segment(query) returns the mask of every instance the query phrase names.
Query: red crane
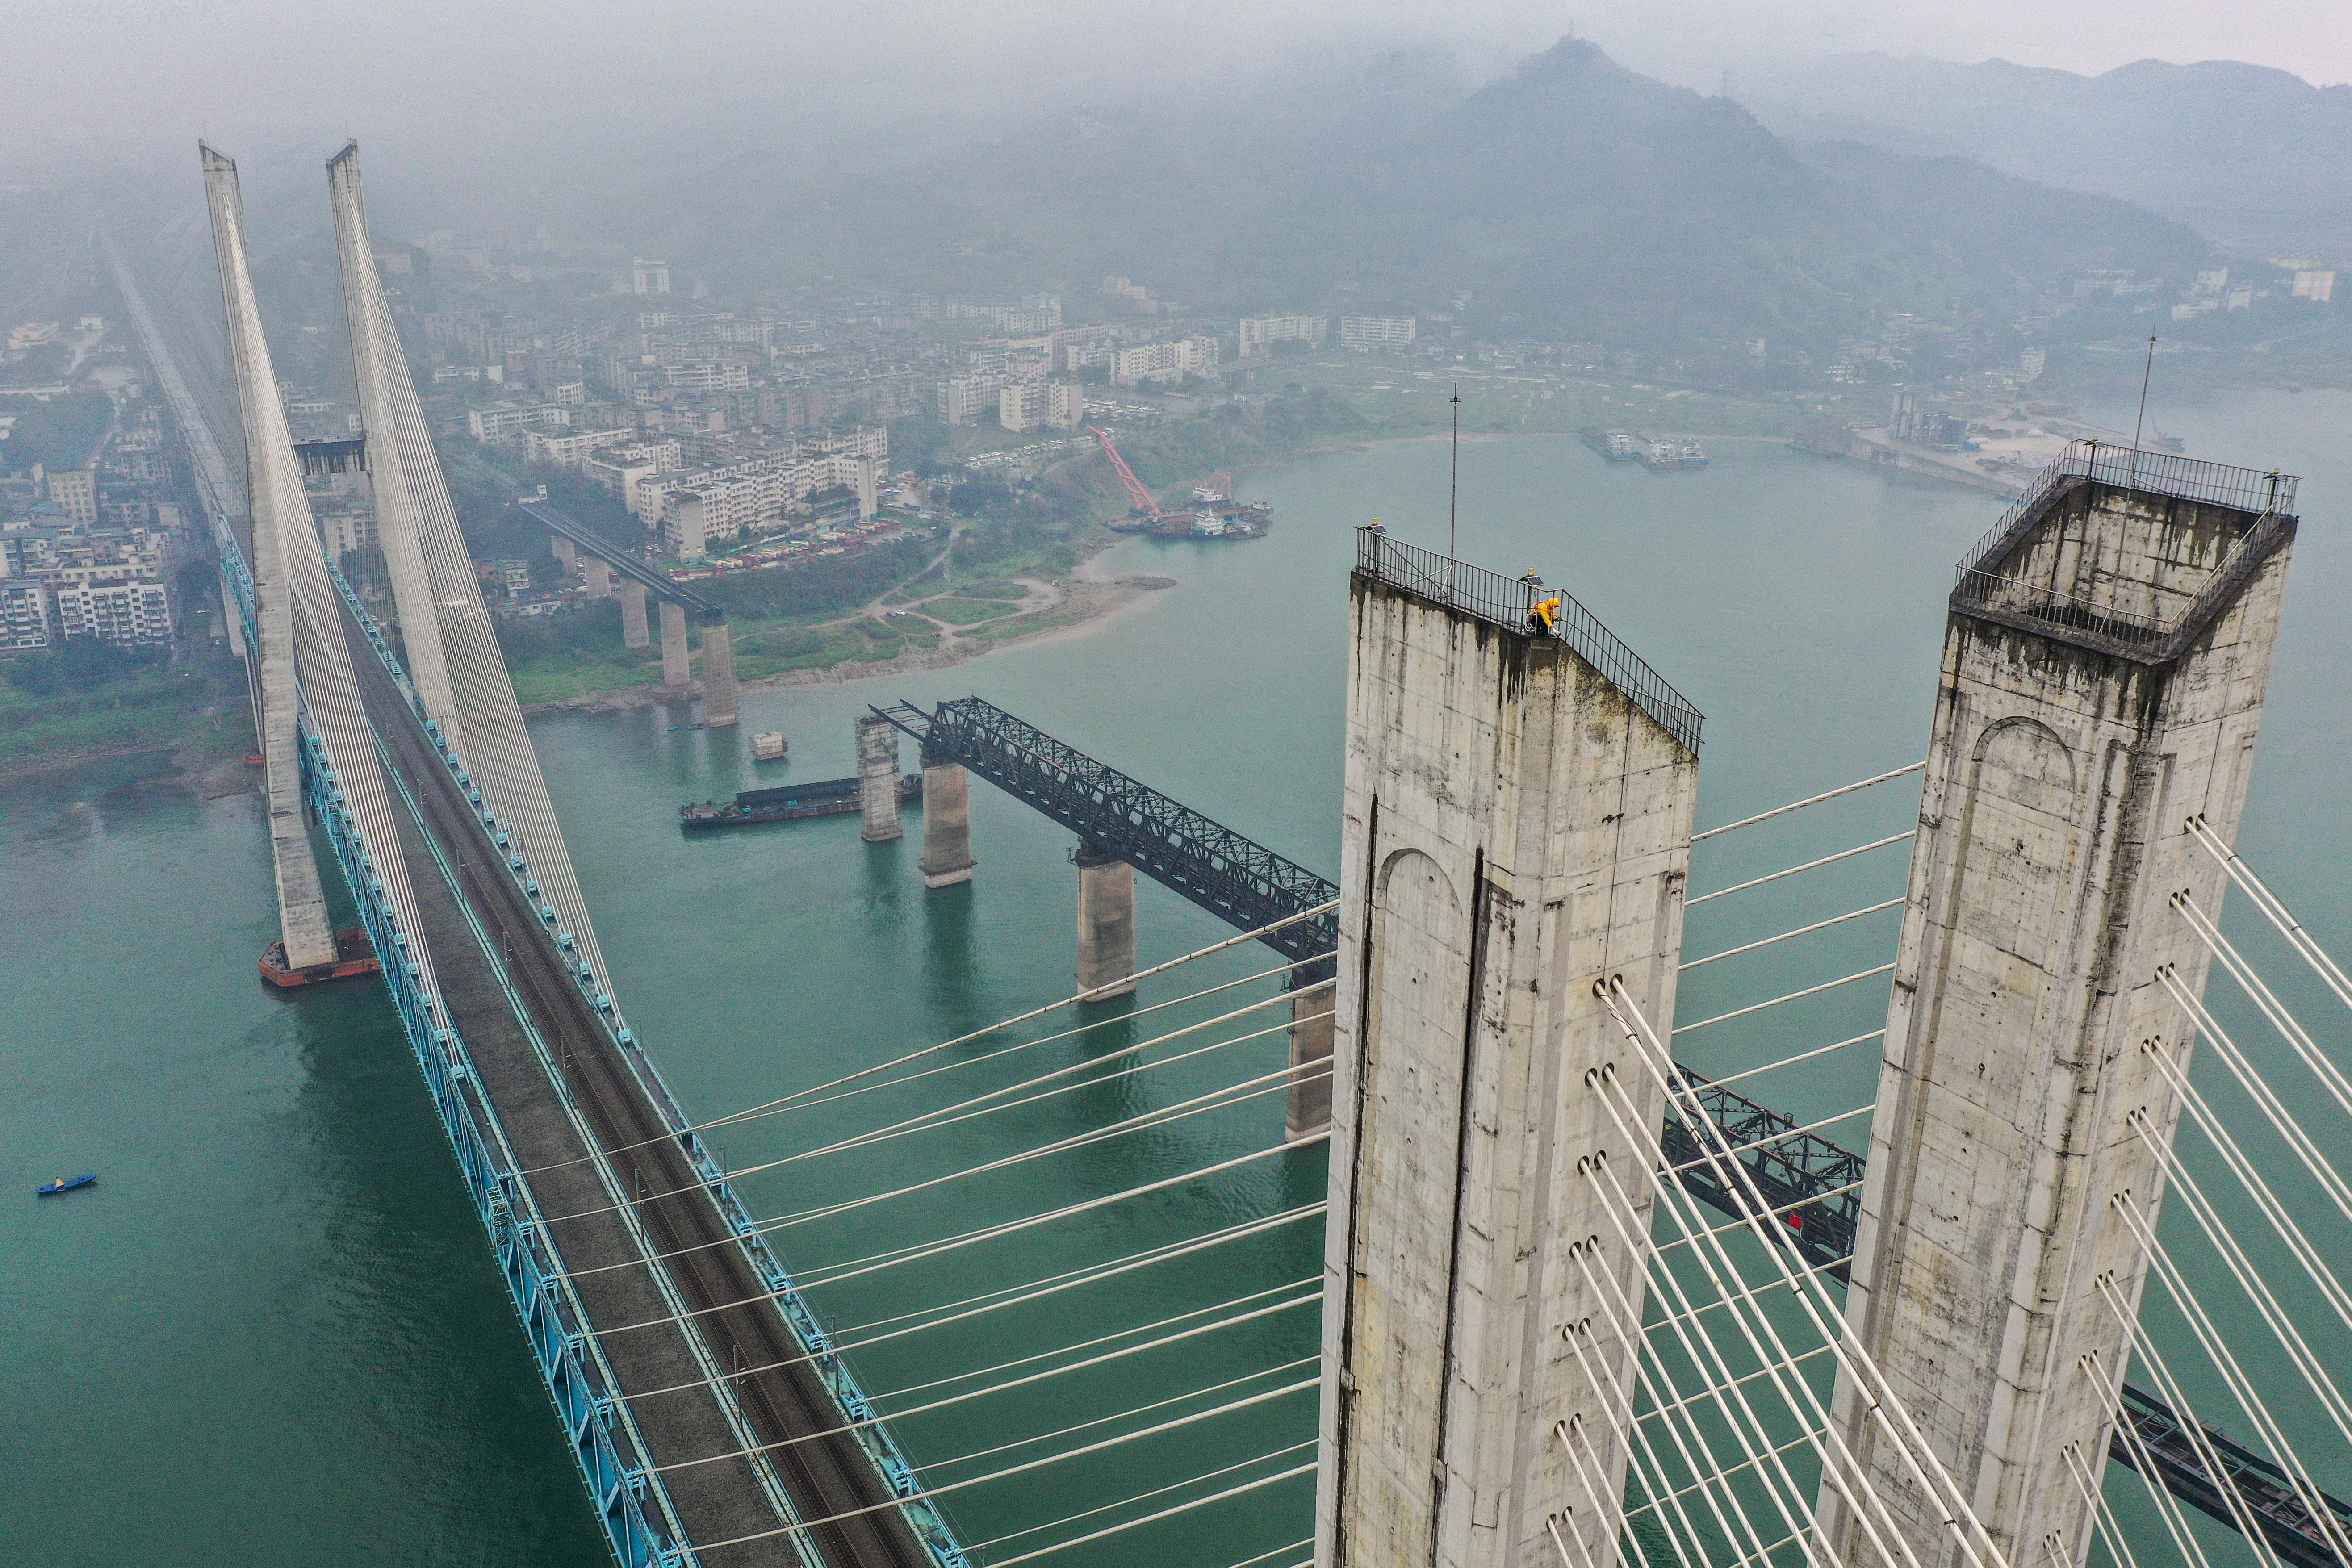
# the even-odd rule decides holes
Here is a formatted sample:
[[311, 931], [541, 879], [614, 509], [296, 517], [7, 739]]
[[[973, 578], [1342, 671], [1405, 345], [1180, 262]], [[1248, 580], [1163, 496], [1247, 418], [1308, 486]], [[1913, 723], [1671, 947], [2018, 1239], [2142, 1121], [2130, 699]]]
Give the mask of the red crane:
[[1099, 426], [1088, 426], [1090, 433], [1095, 436], [1129, 494], [1133, 511], [1158, 521], [1161, 515], [1160, 507], [1150, 492], [1141, 484], [1119, 453], [1108, 432]]

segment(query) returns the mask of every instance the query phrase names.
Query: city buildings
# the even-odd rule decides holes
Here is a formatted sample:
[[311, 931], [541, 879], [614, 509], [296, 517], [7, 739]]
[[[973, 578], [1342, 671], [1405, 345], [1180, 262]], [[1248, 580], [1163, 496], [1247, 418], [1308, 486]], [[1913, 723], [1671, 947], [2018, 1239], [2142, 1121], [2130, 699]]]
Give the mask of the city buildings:
[[667, 261], [660, 259], [635, 258], [632, 265], [632, 291], [639, 295], [667, 295], [671, 290], [669, 269]]
[[1238, 356], [1244, 359], [1270, 353], [1272, 344], [1280, 342], [1302, 342], [1319, 347], [1327, 336], [1328, 321], [1326, 316], [1291, 314], [1241, 318], [1238, 324]]
[[1412, 344], [1416, 339], [1417, 319], [1342, 315], [1340, 319], [1340, 347], [1360, 351]]
[[1005, 384], [999, 392], [999, 416], [1001, 426], [1008, 432], [1017, 433], [1042, 426], [1067, 429], [1076, 427], [1084, 418], [1085, 400], [1083, 387], [1071, 382], [1030, 380]]
[[1220, 351], [1216, 338], [1202, 335], [1178, 339], [1169, 339], [1118, 350], [1115, 355], [1113, 379], [1118, 385], [1130, 385], [1173, 381], [1188, 376], [1213, 374], [1219, 367]]

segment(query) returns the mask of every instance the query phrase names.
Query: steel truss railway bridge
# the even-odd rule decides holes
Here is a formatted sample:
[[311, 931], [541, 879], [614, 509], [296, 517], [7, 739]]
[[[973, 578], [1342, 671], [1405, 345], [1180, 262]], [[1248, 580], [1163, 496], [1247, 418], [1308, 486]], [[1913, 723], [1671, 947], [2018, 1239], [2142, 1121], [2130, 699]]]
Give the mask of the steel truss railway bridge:
[[[288, 430], [253, 290], [235, 163], [203, 151], [242, 430], [215, 430], [123, 256], [108, 241], [116, 282], [188, 443], [255, 695], [288, 968], [314, 970], [335, 952], [305, 818], [323, 826], [615, 1557], [627, 1565], [776, 1561], [814, 1568], [964, 1568], [983, 1559], [960, 1540], [849, 1363], [662, 1076], [617, 997], [510, 689], [372, 256], [355, 144], [328, 166], [365, 437], [344, 451], [298, 450]], [[1459, 1139], [1451, 1211], [1421, 1211], [1390, 1186], [1385, 1080], [1423, 1031], [1531, 1028], [1486, 986], [1544, 942], [1496, 923], [1523, 887], [1563, 871], [1506, 870], [1544, 835], [1489, 837], [1496, 821], [1580, 822], [1575, 790], [1603, 779], [1622, 804], [1565, 837], [1624, 888], [1659, 878], [1672, 927], [1608, 931], [1572, 1004], [1627, 1062], [1655, 1047], [1653, 1089], [1621, 1084], [1615, 1058], [1582, 1068], [1584, 1092], [1648, 1153], [1659, 1212], [1693, 1199], [1751, 1231], [1797, 1295], [1832, 1280], [1894, 1300], [1905, 1215], [1887, 1153], [1894, 1115], [1943, 1088], [1890, 1072], [1870, 1158], [1668, 1058], [1649, 1019], [1673, 991], [1626, 977], [1675, 971], [1696, 758], [1697, 711], [1572, 602], [1546, 637], [1528, 631], [1532, 587], [1408, 549], [1370, 530], [1354, 579], [1360, 646], [1384, 651], [1355, 673], [1349, 728], [1373, 759], [1350, 784], [1348, 847], [1377, 870], [1334, 884], [980, 699], [876, 710], [860, 735], [871, 837], [896, 832], [896, 733], [919, 742], [926, 773], [926, 869], [946, 886], [971, 871], [962, 777], [974, 773], [1075, 833], [1088, 870], [1141, 871], [1284, 956], [1293, 993], [1321, 997], [1292, 1023], [1289, 1134], [1334, 1143], [1315, 1562], [1386, 1568], [1372, 1521], [1409, 1518], [1447, 1563], [1515, 1561], [1527, 1540], [1578, 1568], [1617, 1550], [1630, 1475], [1654, 1517], [1691, 1521], [1682, 1498], [1701, 1493], [1735, 1547], [1733, 1470], [1770, 1471], [1778, 1450], [1735, 1467], [1689, 1458], [1690, 1485], [1670, 1487], [1643, 1425], [1769, 1374], [1780, 1387], [1798, 1356], [1666, 1401], [1636, 1352], [1648, 1199], [1558, 1237], [1519, 1233], [1529, 1257], [1558, 1247], [1597, 1304], [1556, 1331], [1576, 1352], [1522, 1373], [1562, 1415], [1533, 1438], [1559, 1495], [1512, 1503], [1511, 1545], [1479, 1492], [1489, 1420], [1450, 1299], [1432, 1346], [1410, 1312], [1376, 1345], [1357, 1309], [1373, 1291], [1485, 1289], [1486, 1311], [1535, 1310], [1491, 1286], [1473, 1169], [1496, 1156], [1472, 1105], [1484, 1058], [1459, 1039], [1413, 1066], [1418, 1089], [1454, 1107], [1414, 1134]], [[2248, 648], [2229, 677], [2258, 710], [2269, 645], [2241, 605], [2275, 588], [2294, 531], [2292, 480], [2094, 450], [2062, 460], [1967, 563], [1951, 606], [1960, 679], [1975, 637], [2048, 637], [2155, 680], [2206, 656], [2225, 626]], [[2094, 1497], [2025, 1504], [2074, 1520], [2020, 1536], [2006, 1481], [1967, 1488], [1897, 1395], [1907, 1344], [1884, 1308], [1837, 1337], [1838, 1414], [1802, 1436], [1822, 1458], [1822, 1520], [1740, 1558], [1761, 1562], [1817, 1529], [1825, 1560], [1914, 1563], [1956, 1542], [1969, 1568], [2022, 1567], [2028, 1542], [2071, 1568], [2111, 1521]], [[2294, 1568], [2347, 1563], [2352, 1509], [2317, 1489], [2296, 1456], [2231, 1439], [2177, 1400], [2122, 1382], [2095, 1345], [2083, 1361], [2105, 1392], [2088, 1428], [2119, 1462]], [[360, 461], [370, 473], [399, 626], [381, 626], [323, 553], [301, 487], [304, 472]], [[1472, 669], [1498, 704], [1446, 743], [1553, 759], [1512, 775], [1481, 805], [1427, 796], [1421, 680]], [[2229, 864], [2236, 803], [2215, 795], [2184, 831]], [[1402, 1471], [1360, 1440], [1356, 1413], [1377, 1408], [1412, 1452]], [[2156, 539], [2168, 570], [2192, 539], [2196, 575], [2137, 583], [2127, 559]], [[1073, 1001], [1099, 1000], [1135, 980], [1129, 891], [1126, 945]], [[1898, 979], [1937, 938], [1924, 893], [1909, 911]], [[1400, 1369], [1437, 1366], [1460, 1388], [1383, 1386], [1380, 1355]], [[2172, 957], [2157, 977], [2212, 1033], [2200, 1004]], [[1943, 729], [1926, 769], [1931, 796], [1957, 777]], [[1349, 1254], [1370, 1226], [1403, 1238], [1387, 1260]], [[1398, 983], [1442, 992], [1453, 1011], [1422, 1020]], [[1601, 1151], [1574, 1162], [1591, 1193], [1616, 1180]], [[2098, 1275], [2103, 1300], [2138, 1289], [2133, 1264]], [[1604, 731], [1624, 738], [1609, 757], [1576, 751]], [[2004, 766], [2057, 768], [2030, 751]]]

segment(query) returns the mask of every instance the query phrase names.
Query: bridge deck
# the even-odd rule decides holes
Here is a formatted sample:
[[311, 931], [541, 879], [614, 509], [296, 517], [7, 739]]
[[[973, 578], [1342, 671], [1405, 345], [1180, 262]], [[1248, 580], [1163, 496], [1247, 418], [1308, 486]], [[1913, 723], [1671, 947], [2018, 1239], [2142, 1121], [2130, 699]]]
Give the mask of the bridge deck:
[[[551, 1226], [609, 1362], [625, 1391], [645, 1391], [699, 1381], [710, 1366], [769, 1368], [733, 1379], [742, 1420], [762, 1446], [833, 1431], [844, 1418], [812, 1367], [794, 1359], [802, 1349], [662, 1116], [595, 1016], [517, 884], [489, 858], [499, 854], [364, 636], [346, 619], [370, 719], [389, 749], [438, 849], [463, 884], [453, 890], [415, 825], [404, 823], [404, 848], [446, 1000], [544, 1214], [587, 1215]], [[665, 1479], [691, 1542], [706, 1543], [782, 1528], [762, 1469], [779, 1482], [802, 1519], [817, 1519], [887, 1502], [891, 1496], [855, 1438], [839, 1433], [774, 1449], [761, 1465], [738, 1458], [667, 1472]], [[699, 1388], [631, 1402], [656, 1465], [739, 1452], [744, 1445], [715, 1390]], [[932, 1559], [894, 1507], [813, 1530], [809, 1538], [828, 1568], [927, 1568]], [[656, 1196], [635, 1205], [646, 1236], [659, 1253], [702, 1247], [660, 1264], [583, 1275], [580, 1271], [645, 1257], [623, 1214], [597, 1213], [612, 1201], [590, 1162], [587, 1137], [614, 1151], [615, 1173]], [[507, 965], [578, 1111], [576, 1122], [457, 902], [460, 893], [509, 958]], [[706, 1568], [798, 1561], [791, 1536], [781, 1535], [714, 1552]], [[659, 1289], [654, 1268], [663, 1268], [695, 1322], [615, 1333], [618, 1326], [670, 1318], [677, 1310]]]

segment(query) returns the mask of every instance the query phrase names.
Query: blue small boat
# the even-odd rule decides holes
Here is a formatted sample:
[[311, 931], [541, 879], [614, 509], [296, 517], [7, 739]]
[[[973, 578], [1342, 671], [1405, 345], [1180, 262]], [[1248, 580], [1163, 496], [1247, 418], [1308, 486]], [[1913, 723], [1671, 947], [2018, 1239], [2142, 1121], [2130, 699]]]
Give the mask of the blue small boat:
[[96, 1172], [75, 1177], [60, 1177], [36, 1189], [37, 1196], [56, 1195], [94, 1184], [98, 1178]]

